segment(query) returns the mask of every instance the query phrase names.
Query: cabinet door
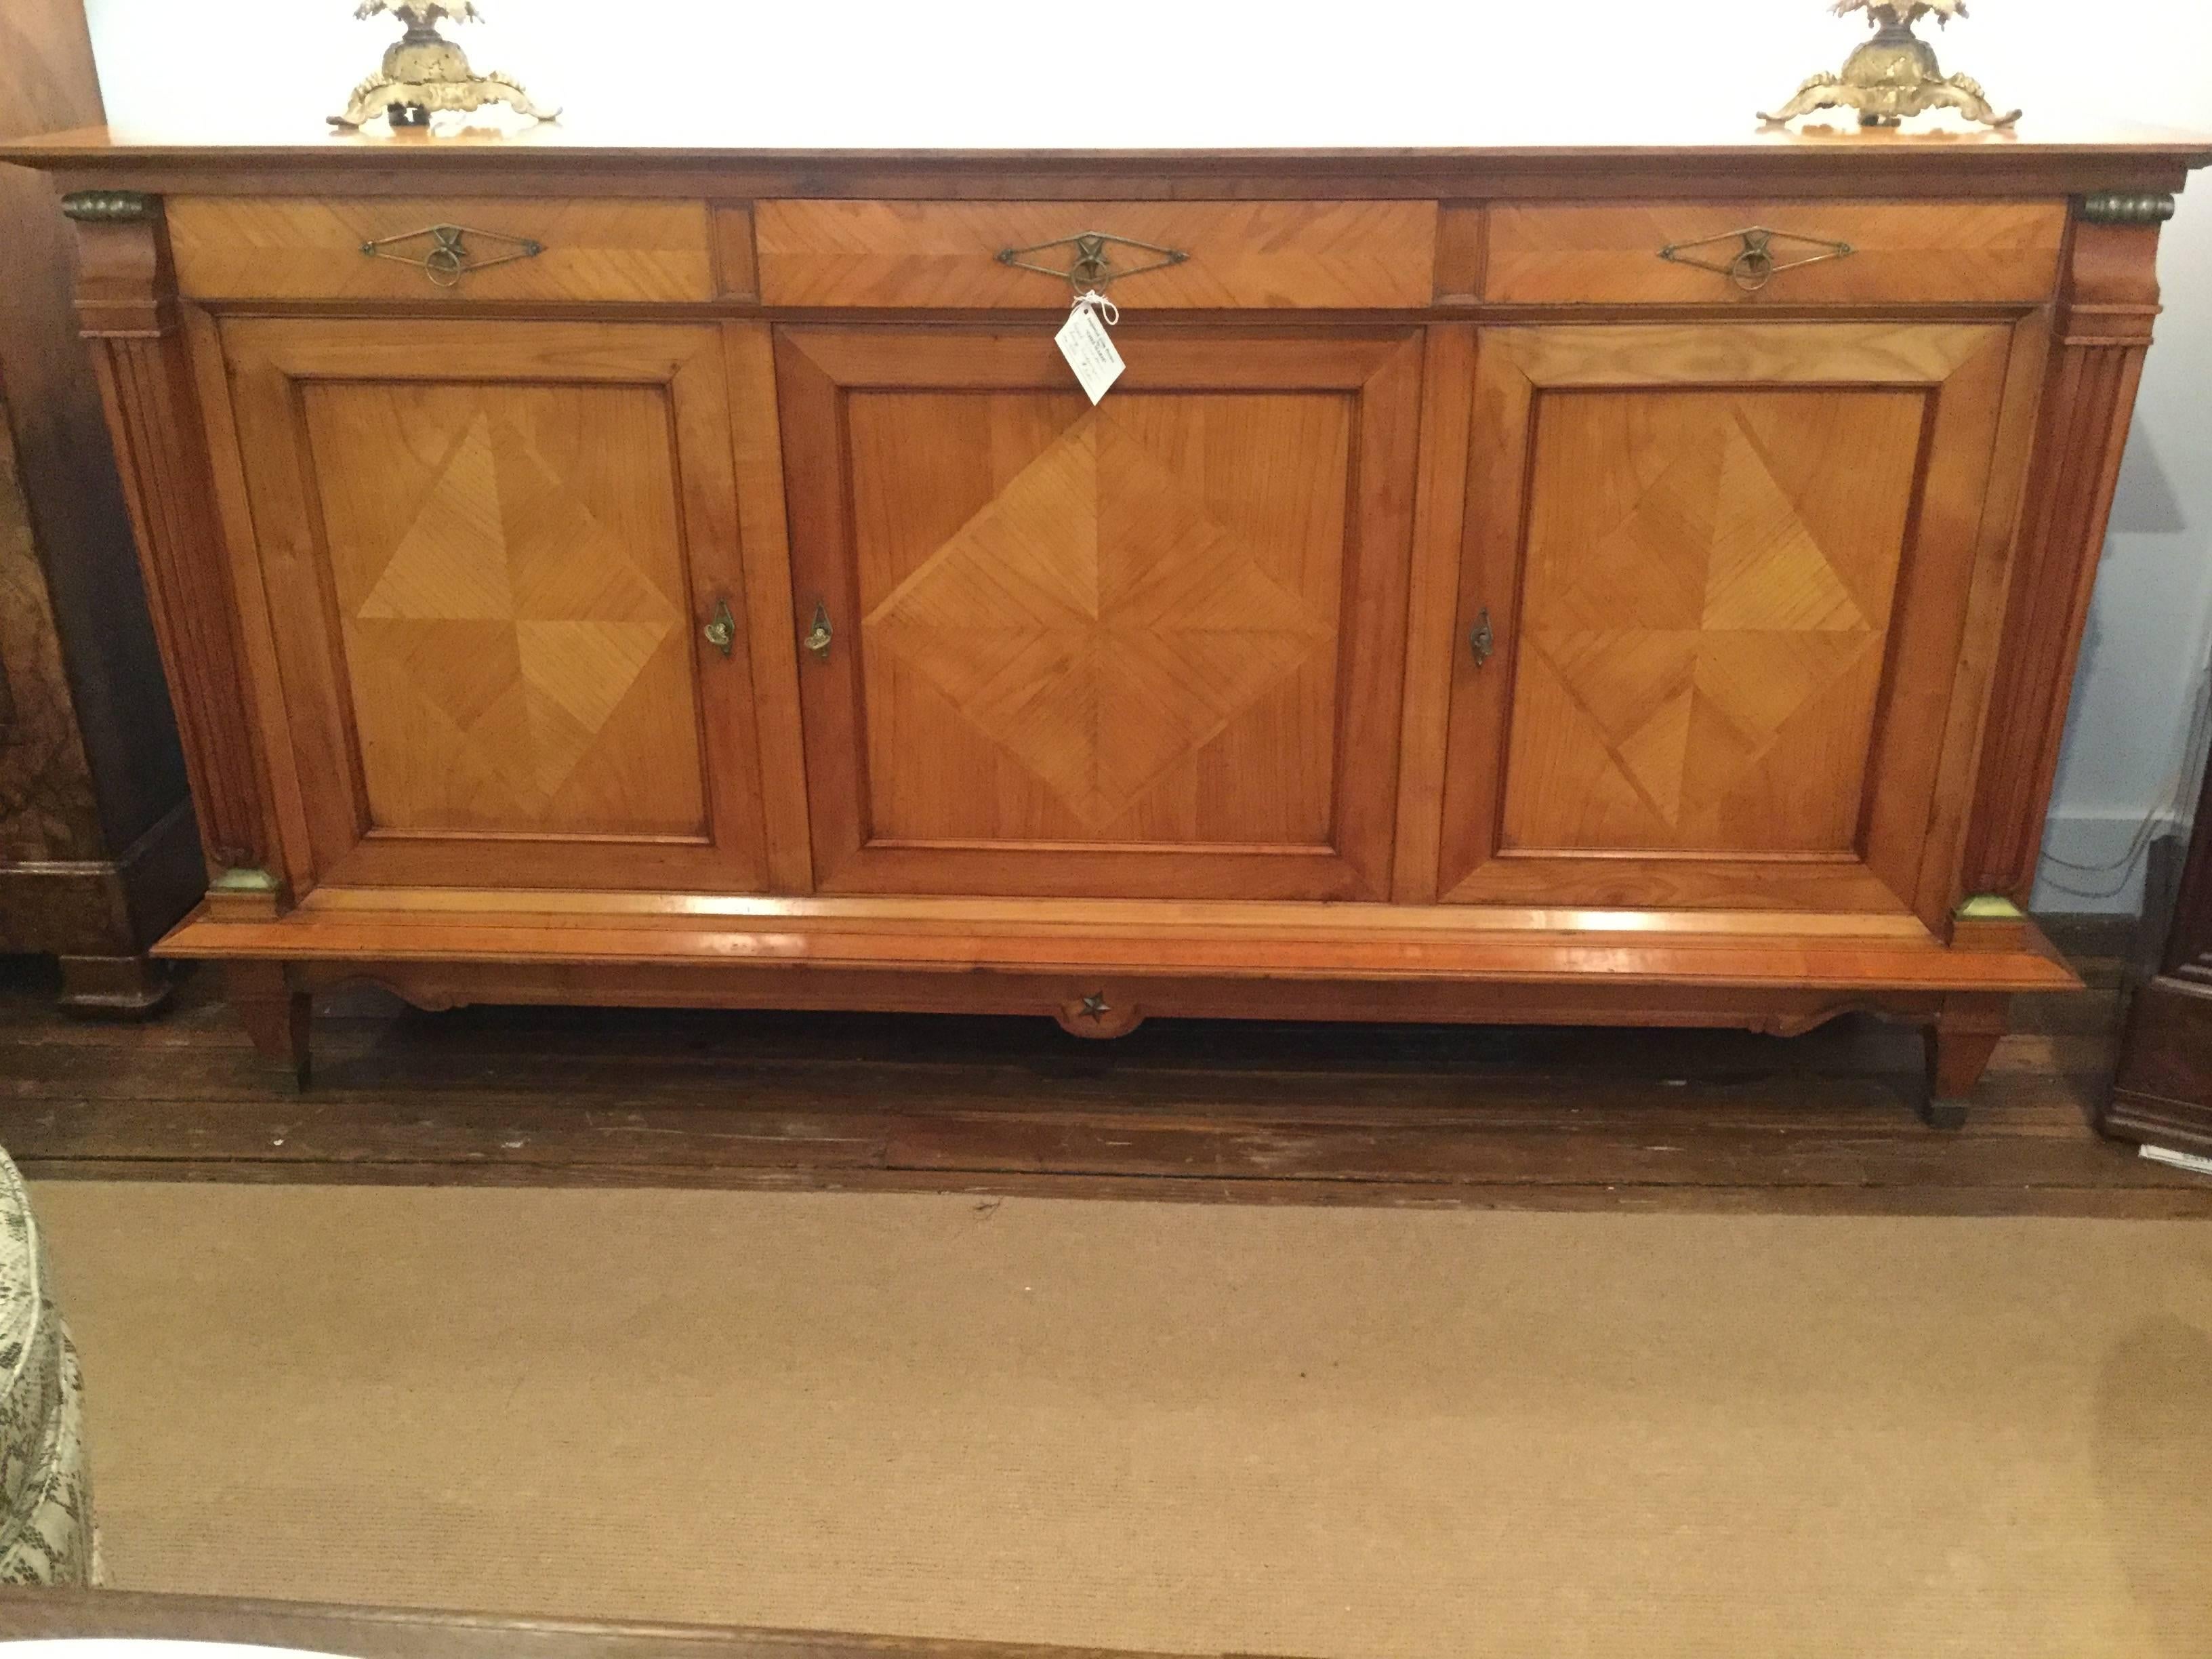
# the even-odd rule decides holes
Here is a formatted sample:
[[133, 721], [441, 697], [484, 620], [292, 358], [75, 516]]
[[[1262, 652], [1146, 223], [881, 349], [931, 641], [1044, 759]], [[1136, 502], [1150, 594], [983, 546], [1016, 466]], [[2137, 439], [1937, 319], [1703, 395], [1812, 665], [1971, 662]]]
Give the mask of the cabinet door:
[[779, 333], [778, 373], [793, 540], [795, 627], [821, 641], [800, 669], [817, 879], [828, 890], [1164, 896], [1382, 897], [1388, 887], [1419, 364], [1419, 337], [1410, 331], [1122, 328], [1127, 373], [1095, 410], [1076, 389], [1046, 325], [1019, 329], [794, 328]]
[[1989, 324], [1804, 324], [1504, 329], [1483, 336], [1450, 720], [1441, 890], [1450, 900], [1517, 904], [1787, 908], [1941, 915], [1993, 629], [2017, 483], [2022, 422], [2002, 425], [2014, 331]]
[[[762, 884], [763, 841], [722, 341], [714, 326], [481, 321], [251, 319], [222, 325], [254, 533], [315, 874], [323, 882], [552, 887], [745, 889]], [[702, 635], [728, 608], [726, 648]]]

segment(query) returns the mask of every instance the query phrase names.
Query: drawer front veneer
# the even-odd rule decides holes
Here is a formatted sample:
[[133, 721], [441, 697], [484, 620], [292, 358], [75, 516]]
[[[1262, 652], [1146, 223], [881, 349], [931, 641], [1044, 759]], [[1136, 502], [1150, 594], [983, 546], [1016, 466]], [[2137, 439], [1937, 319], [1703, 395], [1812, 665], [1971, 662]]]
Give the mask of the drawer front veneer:
[[[568, 301], [672, 302], [714, 299], [718, 291], [703, 203], [525, 198], [181, 198], [170, 200], [166, 212], [180, 291], [204, 300], [396, 300], [432, 307], [455, 301]], [[416, 263], [439, 255], [441, 228], [460, 231], [452, 258], [437, 258], [434, 267]]]
[[[2063, 203], [1879, 203], [1755, 200], [1576, 205], [1500, 204], [1492, 210], [1485, 299], [1504, 303], [1839, 303], [2034, 302], [2053, 294], [2068, 217]], [[1771, 234], [1765, 245], [1773, 263], [1761, 283], [1756, 270], [1725, 271], [1746, 250], [1745, 232]], [[1850, 252], [1833, 258], [1835, 243]]]
[[[1200, 308], [1395, 308], [1427, 306], [1433, 289], [1437, 210], [1433, 202], [1066, 202], [1000, 203], [775, 200], [756, 206], [762, 301], [774, 306], [876, 307], [1047, 308], [1065, 305], [1071, 291], [1066, 279], [1020, 268], [998, 257], [1012, 249], [1023, 262], [1066, 271], [1079, 256], [1063, 240], [1090, 233], [1124, 240], [1105, 243], [1109, 279], [1095, 283], [1122, 307]], [[1188, 257], [1145, 270], [1168, 256], [1153, 249], [1173, 250]]]

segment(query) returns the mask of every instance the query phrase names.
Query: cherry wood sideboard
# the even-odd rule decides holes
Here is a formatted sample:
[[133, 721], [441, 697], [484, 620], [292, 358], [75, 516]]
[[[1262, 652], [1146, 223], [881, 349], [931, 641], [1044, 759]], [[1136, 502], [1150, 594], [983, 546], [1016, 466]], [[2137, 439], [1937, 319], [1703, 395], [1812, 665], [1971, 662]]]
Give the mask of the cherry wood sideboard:
[[[219, 961], [256, 1039], [306, 1072], [309, 994], [363, 976], [428, 1007], [483, 1000], [1033, 1012], [1103, 1038], [1156, 1015], [1741, 1025], [1783, 1033], [1869, 1008], [1928, 1030], [1933, 1121], [1956, 1121], [2018, 994], [2076, 982], [2020, 908], [2030, 887], [2074, 659], [2156, 299], [2158, 228], [2212, 141], [1816, 135], [1659, 149], [948, 154], [583, 148], [544, 128], [526, 137], [192, 147], [64, 134], [9, 153], [59, 173], [81, 248], [80, 319], [97, 350], [197, 788], [213, 889], [164, 950]], [[1107, 293], [1127, 373], [1094, 409], [1053, 345], [1076, 287]]]

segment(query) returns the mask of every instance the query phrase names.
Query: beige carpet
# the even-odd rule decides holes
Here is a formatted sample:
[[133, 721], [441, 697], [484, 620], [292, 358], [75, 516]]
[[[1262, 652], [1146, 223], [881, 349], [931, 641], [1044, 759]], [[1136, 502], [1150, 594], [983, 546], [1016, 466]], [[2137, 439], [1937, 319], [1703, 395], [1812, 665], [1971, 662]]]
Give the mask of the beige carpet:
[[46, 1183], [34, 1194], [85, 1364], [100, 1502], [113, 1578], [125, 1587], [1210, 1650], [1340, 1655], [2173, 1656], [2212, 1654], [2212, 1227], [2181, 1223], [1533, 1215], [755, 1194]]

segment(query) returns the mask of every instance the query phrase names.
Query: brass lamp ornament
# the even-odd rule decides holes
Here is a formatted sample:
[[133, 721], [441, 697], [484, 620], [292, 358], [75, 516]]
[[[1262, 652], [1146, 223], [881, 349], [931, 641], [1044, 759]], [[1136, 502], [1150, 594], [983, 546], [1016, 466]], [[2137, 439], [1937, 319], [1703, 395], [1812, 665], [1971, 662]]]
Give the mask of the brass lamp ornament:
[[473, 0], [360, 0], [354, 15], [363, 21], [386, 12], [397, 16], [405, 27], [404, 36], [385, 52], [380, 72], [362, 82], [354, 91], [344, 113], [329, 118], [331, 126], [347, 130], [358, 129], [380, 113], [387, 115], [393, 128], [427, 126], [434, 111], [471, 112], [488, 104], [501, 103], [539, 120], [554, 120], [559, 111], [538, 106], [516, 82], [500, 75], [478, 76], [472, 70], [463, 50], [437, 33], [440, 21], [478, 21], [483, 17]]
[[1980, 84], [1964, 74], [1944, 76], [1932, 47], [1915, 35], [1912, 27], [1923, 15], [1934, 14], [1940, 27], [1967, 14], [1966, 0], [1834, 0], [1832, 9], [1839, 16], [1863, 10], [1876, 33], [1851, 54], [1839, 75], [1823, 72], [1807, 80], [1794, 96], [1772, 114], [1760, 113], [1761, 121], [1778, 125], [1817, 110], [1841, 106], [1856, 110], [1863, 127], [1895, 127], [1905, 118], [1943, 106], [1956, 110], [1966, 119], [1996, 128], [2008, 128], [2021, 117], [2019, 109], [2000, 115], [1990, 106]]

